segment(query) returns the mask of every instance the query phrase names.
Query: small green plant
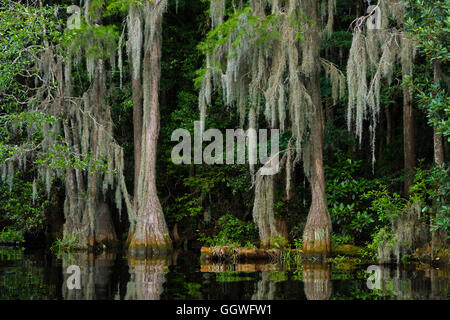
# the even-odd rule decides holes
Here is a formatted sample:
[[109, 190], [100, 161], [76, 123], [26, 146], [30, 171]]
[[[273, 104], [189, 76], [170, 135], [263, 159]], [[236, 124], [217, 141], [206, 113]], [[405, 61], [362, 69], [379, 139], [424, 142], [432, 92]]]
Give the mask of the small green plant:
[[0, 233], [0, 243], [12, 244], [16, 244], [16, 245], [24, 243], [25, 241], [22, 233], [12, 228], [4, 228]]
[[57, 239], [50, 247], [50, 251], [55, 254], [59, 255], [64, 252], [69, 252], [73, 251], [77, 249], [77, 236], [75, 235], [70, 236], [70, 235], [65, 237]]
[[354, 238], [350, 235], [341, 235], [333, 234], [332, 237], [332, 242], [333, 246], [338, 246], [344, 244], [353, 244], [354, 242]]
[[303, 239], [299, 238], [295, 238], [293, 242], [294, 246], [295, 249], [300, 250], [303, 248]]
[[252, 243], [248, 241], [243, 247], [249, 249], [253, 249], [257, 247]]
[[276, 236], [278, 237], [270, 238], [270, 240], [271, 246], [276, 249], [284, 250], [284, 249], [288, 248], [289, 244], [288, 240], [284, 237], [280, 235]]

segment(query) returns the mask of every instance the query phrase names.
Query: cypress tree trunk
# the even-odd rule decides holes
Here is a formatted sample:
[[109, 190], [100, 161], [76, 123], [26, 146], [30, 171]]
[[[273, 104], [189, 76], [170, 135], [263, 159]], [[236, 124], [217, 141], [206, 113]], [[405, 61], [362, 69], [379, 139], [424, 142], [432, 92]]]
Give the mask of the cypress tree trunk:
[[[404, 169], [406, 177], [404, 184], [404, 192], [406, 195], [410, 194], [410, 187], [413, 183], [414, 179], [413, 178], [415, 162], [415, 130], [413, 110], [412, 101], [413, 103], [413, 90], [408, 86], [403, 86], [403, 130], [404, 152]], [[400, 58], [402, 66], [402, 75], [404, 79], [407, 75], [412, 76], [413, 72], [414, 52], [414, 45], [405, 35], [401, 42], [401, 47]]]
[[[436, 165], [440, 166], [444, 164], [444, 153], [442, 136], [438, 133], [437, 128], [434, 128], [433, 136], [434, 156], [434, 161]], [[445, 243], [445, 237], [447, 236], [441, 233], [444, 233], [439, 231], [441, 230], [431, 231], [432, 236], [431, 245], [431, 258], [434, 259], [435, 249], [441, 247], [442, 244]], [[434, 83], [437, 84], [439, 83], [440, 75], [441, 72], [439, 63], [435, 62], [434, 65]], [[433, 221], [433, 217], [431, 217], [431, 222]], [[432, 205], [435, 207], [435, 204]]]
[[386, 144], [388, 147], [391, 143], [392, 139], [392, 123], [391, 116], [389, 108], [385, 108], [386, 124]]
[[441, 133], [440, 135], [435, 127], [434, 129], [433, 135], [434, 155], [434, 161], [436, 165], [442, 165], [444, 162], [444, 158], [443, 143]]
[[274, 175], [266, 176], [261, 176], [259, 172], [256, 177], [255, 198], [254, 205], [252, 214], [259, 231], [259, 236], [261, 243], [261, 247], [267, 248], [271, 246], [276, 238], [279, 237], [288, 238], [286, 225], [284, 220], [276, 216], [274, 209], [275, 198], [274, 197], [274, 191], [276, 188], [276, 180]]
[[[94, 172], [88, 176], [88, 194], [87, 209], [87, 213], [84, 217], [83, 221], [85, 225], [89, 225], [88, 230], [88, 246], [94, 246], [95, 242], [95, 236], [94, 232], [95, 226], [95, 218], [98, 184], [97, 186], [98, 174]], [[93, 89], [91, 97], [92, 109], [94, 115], [100, 114], [99, 113], [100, 95], [101, 97], [103, 92], [100, 82], [100, 74], [103, 70], [103, 62], [100, 60], [98, 60], [98, 65], [96, 69], [93, 85]], [[96, 125], [93, 129], [90, 145], [93, 154], [96, 155], [98, 154], [98, 128]]]
[[140, 70], [136, 75], [133, 69], [132, 71], [133, 76], [132, 79], [132, 90], [133, 110], [134, 150], [134, 163], [135, 167], [134, 180], [134, 205], [137, 211], [138, 205], [137, 199], [139, 175], [140, 171], [141, 155], [142, 128], [142, 94], [141, 79]]
[[[305, 255], [311, 255], [320, 257], [324, 257], [329, 255], [331, 251], [331, 230], [332, 232], [331, 220], [327, 208], [327, 202], [325, 190], [325, 180], [323, 162], [323, 113], [320, 92], [320, 64], [316, 63], [308, 79], [306, 79], [306, 87], [311, 96], [316, 109], [315, 120], [312, 129], [310, 141], [311, 159], [310, 179], [312, 195], [312, 201], [303, 236], [304, 243], [303, 248]], [[304, 51], [312, 55], [311, 61], [319, 61], [320, 37], [317, 22], [311, 28], [310, 34], [306, 36], [311, 38], [309, 39], [312, 49]], [[312, 20], [318, 22], [318, 17], [317, 2], [313, 0], [308, 0], [306, 6], [308, 12], [304, 13]]]
[[[144, 20], [144, 54], [142, 62], [142, 85], [138, 84], [138, 79], [133, 79], [133, 89], [137, 89], [133, 94], [133, 99], [136, 103], [134, 115], [138, 128], [135, 128], [135, 148], [139, 153], [139, 163], [135, 168], [135, 201], [134, 199], [136, 217], [132, 224], [128, 240], [130, 253], [149, 256], [156, 254], [162, 254], [172, 250], [172, 245], [162, 208], [157, 194], [156, 183], [156, 167], [157, 145], [159, 130], [159, 95], [160, 73], [161, 45], [162, 14], [165, 7], [165, 0], [145, 2], [141, 13]], [[142, 91], [142, 117], [139, 117], [140, 111], [139, 100]], [[130, 10], [137, 10], [135, 7]], [[136, 18], [130, 15], [131, 19]], [[139, 65], [134, 62], [134, 66]]]
[[[434, 161], [436, 165], [442, 165], [444, 162], [444, 154], [442, 136], [438, 133], [436, 128], [434, 128], [433, 140], [434, 152]], [[440, 65], [437, 61], [435, 64], [434, 62], [434, 83], [437, 84], [439, 83], [440, 75], [441, 71], [440, 69]]]
[[406, 177], [404, 185], [404, 191], [406, 195], [410, 193], [409, 189], [412, 184], [414, 180], [412, 175], [414, 171], [415, 161], [415, 129], [413, 112], [412, 101], [412, 93], [410, 88], [405, 87], [403, 90], [403, 122], [404, 144], [404, 168]]

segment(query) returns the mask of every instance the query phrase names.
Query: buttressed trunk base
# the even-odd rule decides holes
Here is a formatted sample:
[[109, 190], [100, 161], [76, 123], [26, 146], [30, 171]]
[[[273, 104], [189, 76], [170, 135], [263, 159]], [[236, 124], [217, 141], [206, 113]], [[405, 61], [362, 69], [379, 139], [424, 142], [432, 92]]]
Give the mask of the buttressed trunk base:
[[132, 218], [128, 241], [129, 253], [133, 255], [142, 255], [147, 256], [162, 255], [172, 251], [172, 244], [162, 208], [158, 198], [156, 184], [156, 160], [159, 131], [159, 97], [160, 77], [162, 16], [167, 5], [167, 0], [156, 0], [151, 2], [145, 1], [142, 7], [131, 6], [128, 18], [129, 38], [129, 50], [133, 67], [133, 97], [134, 107], [133, 111], [134, 123], [135, 166], [134, 199], [134, 213]]
[[320, 260], [329, 256], [331, 252], [331, 234], [330, 221], [327, 221], [326, 216], [317, 212], [310, 212], [310, 217], [305, 228], [303, 236], [303, 253], [306, 258], [311, 257], [317, 258]]
[[[316, 64], [310, 64], [309, 75], [306, 80], [306, 87], [311, 96], [313, 102], [315, 106], [314, 119], [311, 129], [311, 136], [309, 141], [310, 147], [310, 151], [309, 155], [310, 159], [309, 178], [311, 185], [312, 201], [303, 235], [303, 253], [306, 258], [312, 256], [321, 260], [331, 254], [331, 234], [332, 230], [331, 221], [328, 211], [327, 199], [325, 189], [325, 178], [323, 162], [323, 125], [324, 119], [323, 110], [320, 93], [321, 92], [320, 79], [320, 65]], [[310, 26], [305, 35], [305, 39], [311, 43], [311, 50], [307, 50], [304, 57], [305, 61], [320, 61], [320, 37], [317, 25]], [[309, 10], [305, 13], [313, 20], [318, 21], [317, 3], [310, 0], [307, 7]]]

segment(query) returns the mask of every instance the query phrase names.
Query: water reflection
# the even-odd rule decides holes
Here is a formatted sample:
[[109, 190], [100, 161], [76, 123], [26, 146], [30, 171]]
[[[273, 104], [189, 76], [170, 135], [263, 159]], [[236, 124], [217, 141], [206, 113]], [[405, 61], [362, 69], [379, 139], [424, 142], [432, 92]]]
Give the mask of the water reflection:
[[[449, 290], [450, 268], [437, 269], [414, 264], [402, 267], [374, 266], [379, 273], [379, 278], [368, 286], [367, 266], [341, 266], [325, 264], [306, 264], [286, 268], [278, 264], [251, 263], [241, 264], [201, 264], [198, 255], [185, 252], [170, 258], [144, 259], [123, 256], [119, 253], [104, 253], [100, 254], [76, 253], [63, 256], [59, 259], [46, 252], [23, 251], [12, 248], [0, 249], [0, 299], [131, 299], [146, 300], [169, 299], [231, 299], [256, 300], [275, 299], [315, 300], [338, 299], [449, 299]], [[67, 285], [73, 273], [67, 273], [67, 267], [77, 265], [80, 271], [80, 289], [70, 289]]]
[[331, 273], [331, 264], [303, 264], [303, 272], [304, 288], [305, 294], [308, 300], [327, 300], [330, 298], [332, 290]]
[[168, 270], [168, 266], [170, 263], [169, 259], [166, 257], [143, 259], [133, 257], [129, 257], [128, 259], [130, 278], [128, 282], [125, 299], [128, 300], [159, 300], [163, 291], [163, 286], [166, 281], [166, 274]]
[[[99, 300], [110, 299], [111, 285], [112, 287], [111, 279], [113, 272], [114, 263], [116, 259], [116, 253], [103, 253], [99, 255], [94, 255], [93, 253], [79, 252], [68, 254], [62, 254], [63, 278], [62, 291], [64, 300]], [[77, 280], [73, 278], [77, 276], [75, 271], [68, 272], [69, 266], [74, 266], [78, 267], [80, 272], [79, 277], [80, 288], [71, 288], [68, 282], [72, 284]]]
[[257, 283], [255, 292], [252, 297], [252, 300], [273, 300], [275, 299], [276, 287], [277, 280], [271, 277], [272, 273], [273, 272], [267, 271], [262, 271], [261, 274], [261, 278]]
[[393, 299], [402, 300], [422, 300], [426, 299], [439, 300], [444, 300], [448, 299], [450, 274], [449, 273], [449, 269], [438, 270], [440, 269], [417, 267], [418, 268], [402, 269], [400, 267], [392, 268], [385, 266], [379, 266], [380, 270], [380, 278], [379, 282], [375, 288], [380, 295]]

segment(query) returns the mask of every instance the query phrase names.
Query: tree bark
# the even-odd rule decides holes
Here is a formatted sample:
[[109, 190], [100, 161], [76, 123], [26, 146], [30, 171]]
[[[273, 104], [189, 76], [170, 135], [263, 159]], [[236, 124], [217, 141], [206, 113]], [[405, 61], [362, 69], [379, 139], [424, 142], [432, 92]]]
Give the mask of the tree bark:
[[[325, 180], [323, 162], [323, 112], [320, 91], [320, 65], [317, 63], [306, 81], [306, 88], [310, 94], [316, 109], [316, 118], [312, 127], [310, 140], [311, 160], [310, 179], [312, 195], [312, 201], [303, 235], [303, 251], [306, 256], [315, 256], [321, 258], [328, 256], [331, 252], [331, 234], [332, 230], [331, 221], [327, 207], [327, 201], [325, 189]], [[306, 16], [316, 22], [311, 27], [310, 33], [312, 50], [305, 50], [313, 56], [308, 58], [312, 61], [319, 61], [320, 57], [320, 36], [318, 28], [318, 3], [313, 0], [309, 0], [305, 6], [309, 12], [305, 12]]]
[[435, 127], [434, 130], [433, 136], [434, 154], [434, 161], [436, 165], [442, 165], [444, 162], [444, 155], [443, 146], [442, 135], [438, 133], [437, 129]]
[[[146, 25], [150, 22], [151, 26], [145, 26], [145, 31], [157, 30], [153, 35], [144, 34], [144, 54], [142, 66], [142, 86], [135, 85], [142, 90], [142, 117], [138, 119], [138, 126], [142, 125], [141, 136], [135, 136], [135, 143], [139, 143], [140, 160], [139, 165], [135, 169], [135, 176], [137, 180], [135, 198], [135, 204], [136, 220], [130, 231], [128, 240], [130, 253], [148, 256], [167, 253], [172, 250], [172, 244], [162, 208], [157, 194], [156, 181], [156, 168], [157, 146], [159, 131], [159, 93], [160, 75], [161, 41], [162, 15], [157, 14], [154, 22], [147, 18]], [[144, 4], [144, 10], [157, 10], [156, 6], [160, 5], [159, 1]], [[139, 91], [133, 94], [139, 95]], [[147, 16], [148, 12], [142, 16]], [[136, 116], [140, 113], [136, 111]]]
[[134, 70], [132, 70], [133, 77], [132, 78], [132, 91], [133, 109], [134, 151], [134, 163], [135, 167], [134, 182], [134, 205], [137, 212], [138, 208], [138, 185], [140, 169], [141, 159], [142, 128], [142, 107], [143, 109], [142, 101], [142, 97], [141, 76], [140, 72], [135, 76]]
[[392, 123], [391, 116], [388, 106], [386, 109], [385, 107], [386, 125], [386, 144], [388, 147], [391, 143], [392, 139]]
[[404, 153], [404, 168], [406, 177], [404, 184], [404, 192], [406, 195], [410, 194], [410, 188], [414, 180], [413, 176], [415, 164], [415, 130], [413, 110], [412, 103], [412, 93], [410, 88], [404, 87], [403, 90], [403, 113]]
[[[434, 128], [433, 135], [434, 157], [434, 161], [437, 166], [440, 166], [444, 164], [444, 153], [442, 135], [438, 133], [437, 128]], [[445, 237], [440, 230], [432, 231], [431, 250], [431, 255], [432, 261], [435, 257], [435, 249], [440, 247], [444, 242]], [[441, 72], [439, 63], [435, 62], [434, 65], [434, 83], [437, 84], [439, 83]], [[430, 223], [434, 222], [433, 221], [434, 217], [432, 215]], [[436, 207], [434, 203], [432, 207]]]
[[[434, 161], [436, 165], [442, 165], [444, 162], [444, 154], [442, 137], [438, 132], [436, 128], [434, 128], [433, 138], [434, 154]], [[441, 74], [440, 65], [437, 61], [434, 64], [434, 83], [438, 85], [440, 77]]]

